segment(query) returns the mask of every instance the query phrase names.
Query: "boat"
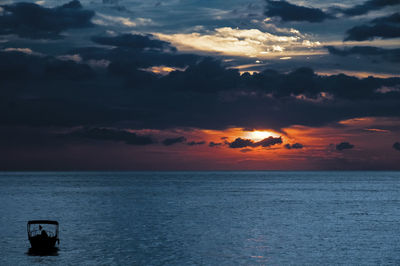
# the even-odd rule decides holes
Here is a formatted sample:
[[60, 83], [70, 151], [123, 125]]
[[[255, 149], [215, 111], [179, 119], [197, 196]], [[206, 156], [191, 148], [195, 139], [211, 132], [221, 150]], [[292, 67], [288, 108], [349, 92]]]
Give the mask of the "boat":
[[28, 239], [29, 239], [32, 249], [37, 250], [50, 250], [56, 248], [56, 242], [59, 246], [59, 224], [57, 221], [49, 220], [32, 220], [27, 222], [27, 227]]

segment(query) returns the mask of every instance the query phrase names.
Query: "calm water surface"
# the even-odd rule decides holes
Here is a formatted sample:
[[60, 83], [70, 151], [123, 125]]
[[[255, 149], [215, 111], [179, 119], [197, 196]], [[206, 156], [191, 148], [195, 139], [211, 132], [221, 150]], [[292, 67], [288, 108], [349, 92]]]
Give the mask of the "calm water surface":
[[[339, 265], [400, 265], [400, 172], [130, 172], [120, 173], [80, 172], [26, 173], [0, 173], [0, 265], [29, 265], [33, 264], [54, 265], [266, 265]], [[27, 254], [30, 246], [27, 240], [26, 224], [29, 219], [54, 219], [60, 222], [60, 249], [57, 256], [32, 256]]]

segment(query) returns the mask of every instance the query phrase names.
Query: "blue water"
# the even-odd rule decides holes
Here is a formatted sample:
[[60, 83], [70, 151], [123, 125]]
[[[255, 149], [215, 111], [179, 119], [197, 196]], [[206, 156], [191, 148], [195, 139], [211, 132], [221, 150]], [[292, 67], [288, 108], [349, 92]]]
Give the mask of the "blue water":
[[[287, 265], [361, 265], [400, 265], [400, 172], [128, 172], [124, 173], [110, 172], [26, 173], [0, 173], [0, 265], [24, 265], [28, 264], [59, 265]], [[33, 256], [28, 253], [29, 245], [26, 232], [26, 222], [31, 219], [54, 219], [60, 222], [60, 249], [55, 256]]]

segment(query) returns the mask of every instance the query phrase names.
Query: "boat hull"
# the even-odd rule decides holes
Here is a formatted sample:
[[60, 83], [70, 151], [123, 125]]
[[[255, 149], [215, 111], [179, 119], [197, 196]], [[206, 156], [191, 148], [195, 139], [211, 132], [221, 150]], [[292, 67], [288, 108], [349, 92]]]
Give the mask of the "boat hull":
[[55, 237], [51, 237], [33, 236], [35, 237], [30, 237], [29, 239], [32, 249], [41, 250], [45, 250], [52, 249], [54, 248], [57, 241], [57, 238]]

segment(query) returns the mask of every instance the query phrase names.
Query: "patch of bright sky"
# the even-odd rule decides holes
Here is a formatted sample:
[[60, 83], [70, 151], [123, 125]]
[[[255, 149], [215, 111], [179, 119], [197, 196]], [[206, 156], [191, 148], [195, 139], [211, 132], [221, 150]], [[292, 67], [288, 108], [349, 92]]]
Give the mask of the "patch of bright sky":
[[170, 67], [162, 65], [160, 66], [154, 66], [142, 69], [141, 70], [149, 72], [160, 75], [167, 75], [172, 72], [175, 71], [180, 70], [178, 71], [183, 71], [187, 68], [184, 68]]
[[[317, 41], [305, 40], [296, 35], [280, 36], [254, 29], [242, 29], [236, 28], [224, 27], [222, 28], [217, 28], [213, 31], [206, 34], [197, 33], [183, 34], [178, 33], [169, 35], [160, 33], [152, 33], [156, 36], [163, 40], [170, 42], [180, 50], [187, 51], [194, 51], [213, 52], [225, 55], [231, 55], [264, 58], [269, 58], [277, 54], [286, 56], [292, 54], [314, 54], [310, 48], [319, 47], [321, 44]], [[320, 51], [314, 52], [320, 55]]]

